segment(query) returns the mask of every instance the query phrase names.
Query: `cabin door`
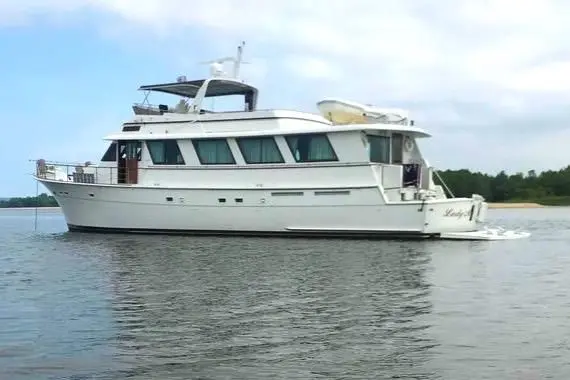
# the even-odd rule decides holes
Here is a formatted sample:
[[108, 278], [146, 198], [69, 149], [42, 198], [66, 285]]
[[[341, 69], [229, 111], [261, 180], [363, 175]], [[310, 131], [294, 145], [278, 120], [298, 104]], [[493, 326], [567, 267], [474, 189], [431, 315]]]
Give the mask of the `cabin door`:
[[138, 163], [141, 157], [141, 141], [119, 141], [118, 147], [119, 151], [117, 166], [118, 166], [118, 183], [123, 184], [134, 184], [138, 183]]

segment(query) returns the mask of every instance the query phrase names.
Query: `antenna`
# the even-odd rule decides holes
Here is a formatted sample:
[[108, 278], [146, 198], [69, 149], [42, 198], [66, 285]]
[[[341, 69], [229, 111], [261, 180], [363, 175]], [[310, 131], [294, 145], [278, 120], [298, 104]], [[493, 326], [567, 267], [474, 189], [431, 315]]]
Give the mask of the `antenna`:
[[239, 72], [240, 66], [242, 62], [243, 47], [245, 46], [245, 41], [242, 41], [241, 46], [240, 44], [237, 48], [237, 56], [235, 61], [234, 62], [234, 71], [233, 73], [236, 80], [239, 76]]
[[239, 72], [241, 64], [247, 64], [248, 62], [242, 62], [243, 48], [245, 45], [245, 41], [241, 41], [243, 42], [237, 47], [237, 53], [236, 57], [229, 57], [231, 56], [216, 59], [211, 61], [201, 62], [201, 64], [210, 64], [210, 72], [212, 76], [217, 77], [223, 76], [226, 74], [223, 70], [223, 62], [232, 62], [234, 63], [233, 67], [232, 78], [237, 80], [239, 77]]

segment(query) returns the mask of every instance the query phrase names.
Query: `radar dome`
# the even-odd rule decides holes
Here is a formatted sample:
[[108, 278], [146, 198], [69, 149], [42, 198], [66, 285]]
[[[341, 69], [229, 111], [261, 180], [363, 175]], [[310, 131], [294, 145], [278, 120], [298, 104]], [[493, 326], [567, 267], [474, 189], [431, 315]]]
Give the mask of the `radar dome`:
[[215, 77], [222, 76], [224, 73], [222, 64], [218, 62], [213, 62], [210, 66], [210, 70], [211, 76]]

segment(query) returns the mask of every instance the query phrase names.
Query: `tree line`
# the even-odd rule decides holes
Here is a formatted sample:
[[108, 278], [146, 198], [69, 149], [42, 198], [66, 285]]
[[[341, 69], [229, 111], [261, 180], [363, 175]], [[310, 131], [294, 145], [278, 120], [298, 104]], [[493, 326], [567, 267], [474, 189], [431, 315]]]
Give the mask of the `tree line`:
[[19, 197], [12, 198], [5, 200], [0, 200], [0, 208], [12, 208], [35, 207], [58, 207], [58, 204], [54, 197], [45, 193], [41, 193], [41, 194], [37, 196]]
[[[478, 172], [472, 172], [466, 169], [458, 170], [447, 170], [437, 172], [456, 197], [468, 197], [474, 193], [482, 195], [489, 202], [534, 202], [546, 205], [570, 205], [570, 166], [557, 170], [548, 170], [538, 174], [532, 169], [525, 174], [519, 173], [509, 175], [503, 171], [494, 176]], [[434, 181], [438, 184], [442, 184], [435, 175]]]

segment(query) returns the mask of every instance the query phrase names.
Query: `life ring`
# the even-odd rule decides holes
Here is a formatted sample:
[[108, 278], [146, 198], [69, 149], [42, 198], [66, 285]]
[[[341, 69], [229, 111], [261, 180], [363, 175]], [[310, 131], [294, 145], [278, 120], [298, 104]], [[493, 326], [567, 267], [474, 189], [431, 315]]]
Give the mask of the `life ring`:
[[404, 140], [404, 148], [406, 152], [410, 152], [412, 151], [414, 147], [414, 143], [412, 139], [408, 136], [406, 136]]

